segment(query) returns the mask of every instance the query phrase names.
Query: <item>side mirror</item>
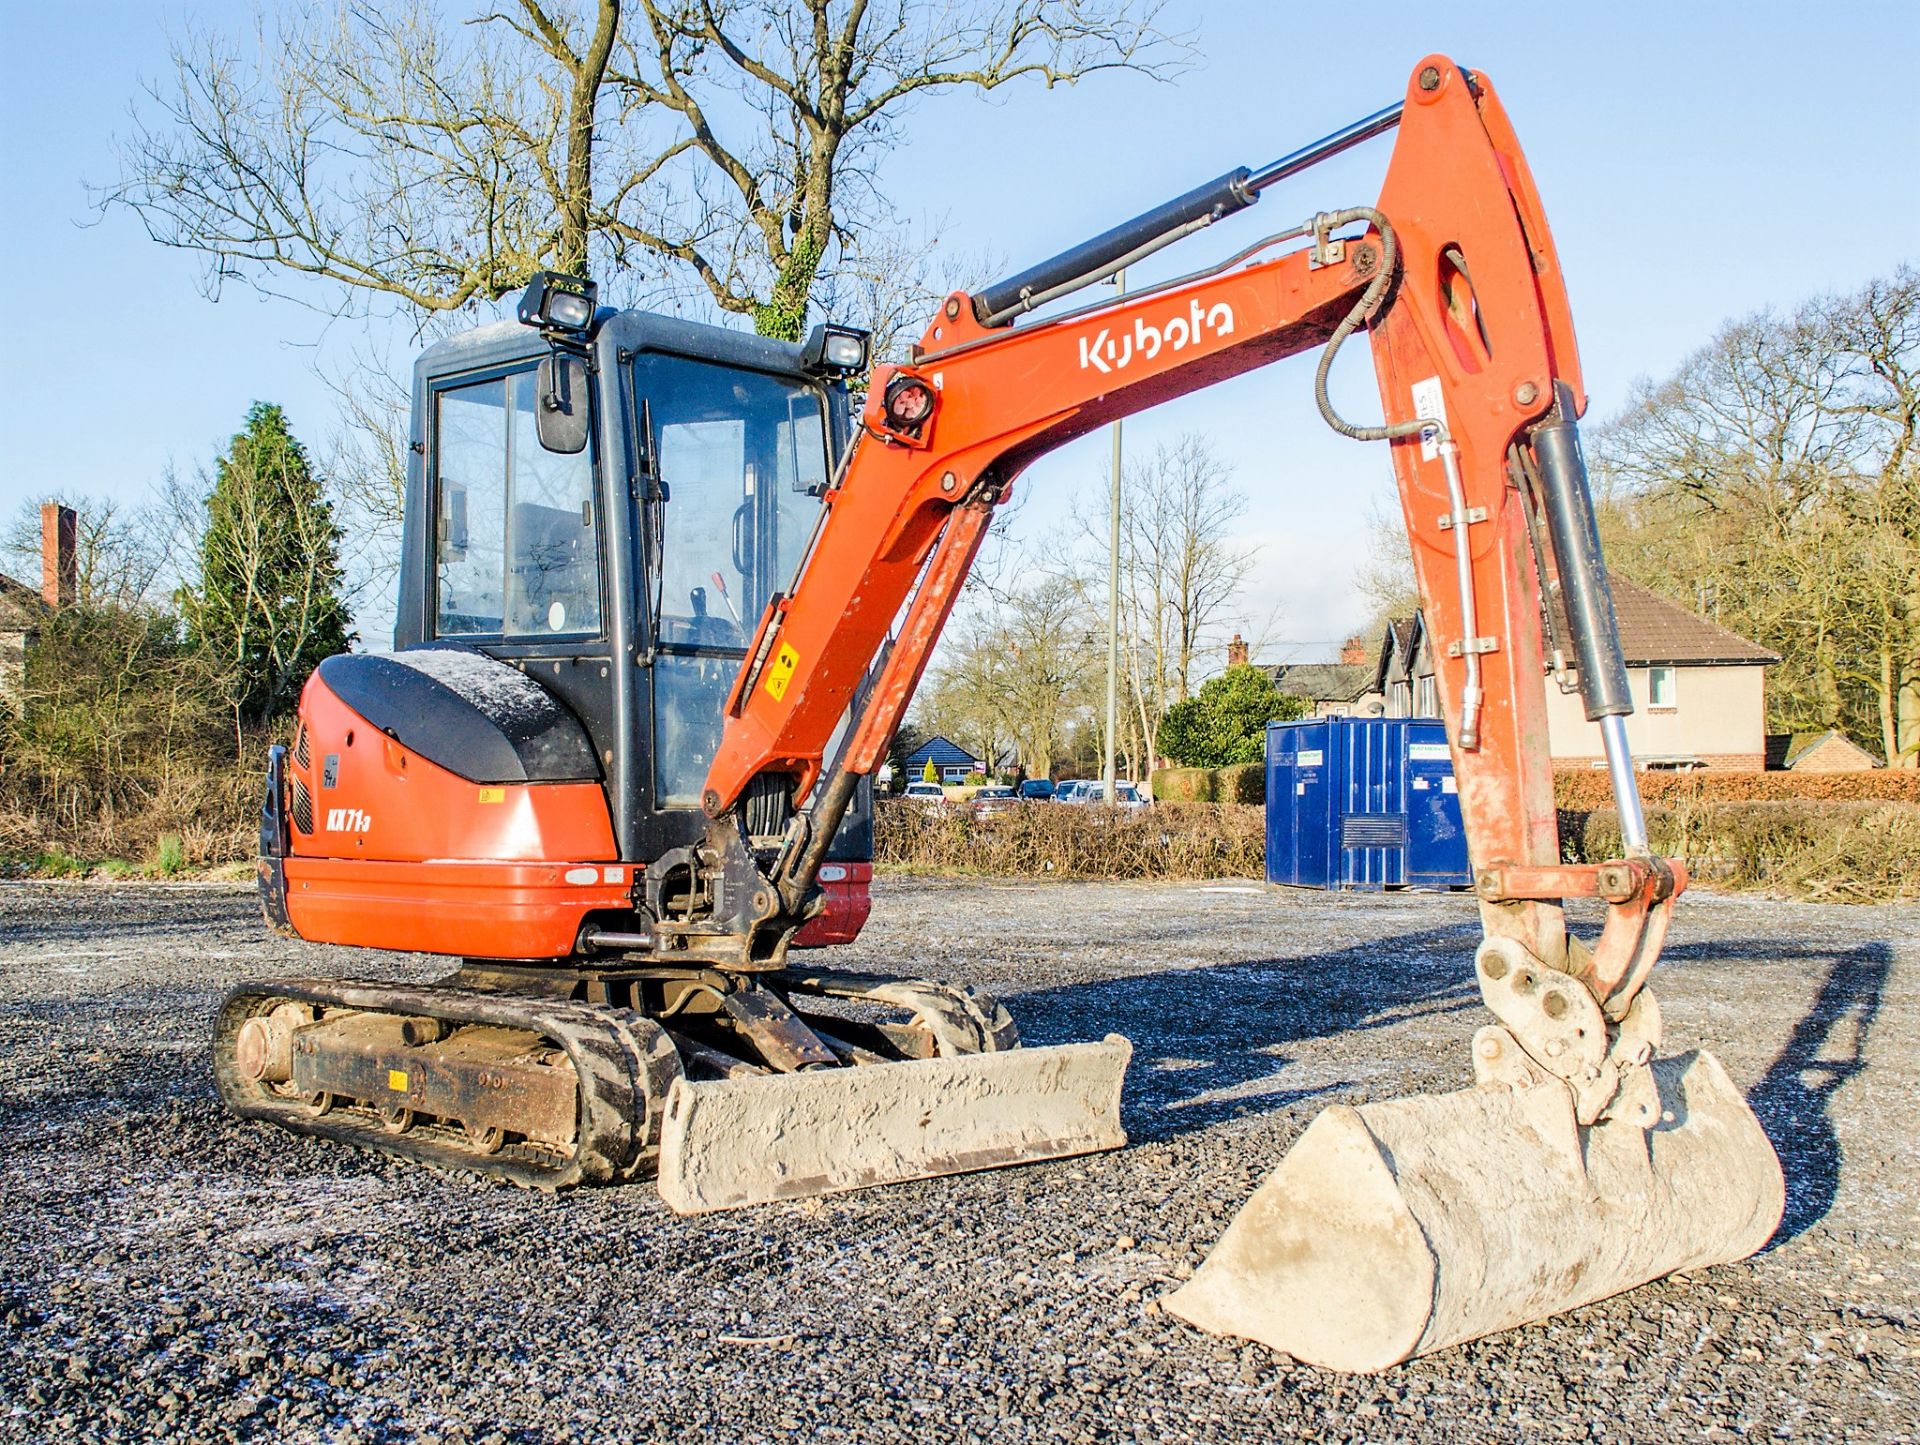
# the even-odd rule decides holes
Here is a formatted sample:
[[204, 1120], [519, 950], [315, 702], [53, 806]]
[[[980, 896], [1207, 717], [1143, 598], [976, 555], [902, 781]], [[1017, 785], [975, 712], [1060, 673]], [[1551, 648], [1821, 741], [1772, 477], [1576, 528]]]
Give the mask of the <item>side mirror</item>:
[[535, 407], [537, 436], [542, 447], [551, 452], [570, 455], [579, 453], [586, 447], [589, 437], [589, 379], [585, 358], [577, 353], [555, 350], [541, 361], [538, 368]]

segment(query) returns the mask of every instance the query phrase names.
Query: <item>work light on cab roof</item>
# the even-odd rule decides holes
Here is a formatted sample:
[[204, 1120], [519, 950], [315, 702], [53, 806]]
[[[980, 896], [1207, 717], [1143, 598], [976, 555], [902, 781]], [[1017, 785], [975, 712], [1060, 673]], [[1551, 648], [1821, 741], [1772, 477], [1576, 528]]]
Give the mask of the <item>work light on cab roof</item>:
[[530, 279], [518, 306], [518, 318], [524, 324], [537, 326], [544, 332], [583, 334], [588, 330], [595, 314], [597, 301], [597, 285], [589, 279], [553, 272], [540, 272]]
[[850, 327], [824, 323], [813, 328], [802, 350], [801, 366], [808, 371], [829, 375], [854, 376], [866, 369], [871, 338], [869, 332]]

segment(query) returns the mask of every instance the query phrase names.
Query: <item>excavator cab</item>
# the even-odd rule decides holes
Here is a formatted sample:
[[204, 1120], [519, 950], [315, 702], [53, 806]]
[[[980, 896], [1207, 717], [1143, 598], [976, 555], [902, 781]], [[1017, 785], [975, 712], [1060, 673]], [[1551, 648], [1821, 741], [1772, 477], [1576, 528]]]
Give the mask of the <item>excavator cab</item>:
[[[620, 856], [645, 861], [698, 842], [705, 825], [699, 796], [754, 623], [772, 595], [788, 587], [820, 515], [820, 499], [851, 435], [847, 379], [865, 367], [865, 338], [856, 332], [851, 367], [822, 360], [819, 339], [803, 347], [638, 311], [604, 311], [556, 348], [533, 327], [508, 321], [432, 347], [415, 366], [414, 459], [409, 475], [396, 648], [450, 645], [473, 650], [533, 677], [577, 717], [593, 752]], [[870, 810], [865, 793], [843, 823], [832, 857], [864, 865], [870, 854]], [[568, 454], [542, 444], [540, 422], [569, 412], [582, 418], [580, 450]], [[751, 825], [765, 835], [783, 824], [776, 799]]]

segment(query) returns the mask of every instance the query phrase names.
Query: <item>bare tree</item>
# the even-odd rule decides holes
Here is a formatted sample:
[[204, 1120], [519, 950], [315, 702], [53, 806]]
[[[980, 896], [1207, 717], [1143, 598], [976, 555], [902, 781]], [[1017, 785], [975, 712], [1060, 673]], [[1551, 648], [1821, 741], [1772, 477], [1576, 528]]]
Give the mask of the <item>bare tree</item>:
[[1667, 380], [1638, 387], [1626, 411], [1597, 432], [1595, 448], [1610, 558], [1627, 573], [1773, 647], [1784, 658], [1768, 684], [1770, 723], [1782, 732], [1840, 726], [1864, 742], [1877, 741], [1890, 765], [1920, 766], [1920, 456], [1920, 273], [1904, 268], [1848, 297], [1817, 299], [1785, 317], [1764, 313], [1729, 326]]
[[981, 593], [951, 627], [918, 709], [922, 723], [996, 762], [1010, 753], [1028, 776], [1049, 777], [1065, 752], [1071, 725], [1089, 710], [1097, 653], [1090, 614], [1077, 587], [1068, 578], [1029, 575], [1022, 584], [990, 594]]
[[158, 242], [204, 253], [210, 290], [237, 276], [268, 290], [289, 273], [321, 278], [344, 307], [380, 296], [422, 315], [500, 298], [546, 266], [586, 274], [608, 260], [639, 267], [638, 284], [690, 287], [723, 312], [752, 317], [762, 334], [798, 337], [819, 281], [871, 264], [868, 234], [895, 226], [878, 170], [912, 104], [942, 91], [989, 92], [1025, 79], [1053, 87], [1108, 68], [1161, 73], [1182, 63], [1184, 44], [1154, 28], [1161, 0], [504, 0], [455, 22], [427, 0], [346, 1], [300, 10], [242, 42], [208, 29], [188, 28], [174, 42], [168, 79], [150, 87], [102, 204], [133, 208]]
[[[162, 600], [168, 588], [173, 559], [167, 545], [167, 527], [158, 523], [154, 507], [131, 507], [112, 499], [61, 491], [43, 498], [69, 507], [76, 513], [76, 604], [83, 607], [136, 607]], [[0, 537], [0, 569], [38, 589], [42, 561], [41, 500], [23, 502]]]
[[[1134, 771], [1153, 766], [1159, 722], [1169, 707], [1189, 696], [1196, 682], [1197, 665], [1231, 611], [1252, 566], [1254, 550], [1239, 540], [1247, 502], [1204, 437], [1189, 433], [1123, 469], [1120, 571], [1120, 626], [1122, 670], [1129, 704], [1127, 728], [1116, 741]], [[1084, 521], [1080, 561], [1075, 573], [1082, 595], [1105, 606], [1108, 542], [1102, 506], [1098, 522]], [[1096, 516], [1095, 509], [1081, 509], [1083, 518]]]

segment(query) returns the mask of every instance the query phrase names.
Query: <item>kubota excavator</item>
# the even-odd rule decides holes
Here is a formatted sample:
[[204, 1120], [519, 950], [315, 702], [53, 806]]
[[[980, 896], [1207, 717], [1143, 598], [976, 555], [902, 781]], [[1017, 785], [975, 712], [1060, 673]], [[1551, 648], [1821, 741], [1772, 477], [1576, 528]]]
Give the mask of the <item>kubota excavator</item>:
[[[1259, 170], [1239, 169], [980, 293], [949, 296], [904, 365], [875, 367], [856, 415], [846, 383], [868, 371], [866, 336], [827, 325], [799, 347], [641, 313], [600, 311], [587, 282], [542, 275], [510, 321], [432, 348], [417, 366], [396, 653], [330, 658], [307, 685], [292, 749], [272, 752], [259, 879], [269, 920], [305, 939], [455, 956], [458, 970], [430, 986], [299, 978], [236, 987], [217, 1020], [215, 1074], [237, 1114], [553, 1188], [656, 1171], [666, 1201], [685, 1213], [1117, 1147], [1126, 1040], [1024, 1050], [1005, 1010], [975, 990], [814, 967], [805, 950], [851, 940], [867, 914], [868, 789], [998, 506], [1033, 458], [1119, 417], [1315, 347], [1319, 410], [1339, 433], [1389, 444], [1424, 602], [1485, 933], [1473, 971], [1494, 1020], [1473, 1037], [1473, 1088], [1322, 1112], [1167, 1307], [1186, 1320], [1338, 1368], [1369, 1370], [1760, 1247], [1784, 1207], [1780, 1166], [1746, 1102], [1707, 1053], [1660, 1058], [1661, 1014], [1646, 984], [1686, 872], [1650, 851], [1623, 719], [1632, 711], [1575, 423], [1586, 405], [1564, 284], [1533, 179], [1487, 79], [1435, 55], [1417, 65], [1403, 101]], [[1398, 130], [1378, 201], [1313, 215], [1202, 271], [1073, 310], [1029, 314], [1238, 211], [1322, 159]], [[1598, 866], [1559, 861], [1544, 704], [1547, 681], [1580, 694], [1605, 743], [1626, 856]], [[1367, 330], [1386, 420], [1367, 426], [1340, 417], [1326, 391], [1334, 354]], [[1606, 923], [1591, 946], [1567, 932], [1563, 899], [1599, 899]]]

